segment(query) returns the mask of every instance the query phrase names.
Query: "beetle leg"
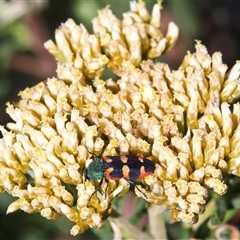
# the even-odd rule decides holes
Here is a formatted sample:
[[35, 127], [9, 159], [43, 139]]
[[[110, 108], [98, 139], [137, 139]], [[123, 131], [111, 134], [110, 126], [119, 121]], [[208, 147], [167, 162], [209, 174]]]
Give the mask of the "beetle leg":
[[89, 201], [90, 201], [93, 195], [98, 191], [99, 191], [100, 188], [103, 182], [103, 178], [102, 178], [94, 192], [92, 193], [89, 199]]
[[[106, 187], [104, 193], [104, 198], [106, 201], [107, 197], [107, 191], [108, 185], [106, 183]], [[107, 179], [103, 179], [106, 181], [107, 181]]]
[[145, 198], [145, 199], [149, 199], [148, 198], [145, 193], [144, 193], [139, 189], [137, 183], [135, 186], [138, 190], [139, 191], [142, 193]]
[[128, 182], [138, 189], [138, 191], [142, 193], [142, 194], [145, 198], [146, 200], [148, 198], [145, 193], [144, 193], [139, 189], [138, 184], [137, 184], [133, 181], [129, 179], [126, 179], [127, 183]]

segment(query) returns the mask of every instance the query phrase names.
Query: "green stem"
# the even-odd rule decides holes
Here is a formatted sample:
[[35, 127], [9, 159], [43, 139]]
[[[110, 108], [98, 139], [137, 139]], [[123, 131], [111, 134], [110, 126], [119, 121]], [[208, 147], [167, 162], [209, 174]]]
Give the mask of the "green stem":
[[130, 239], [153, 239], [151, 235], [147, 233], [142, 231], [136, 227], [132, 225], [129, 221], [124, 218], [118, 213], [117, 213], [114, 209], [110, 217], [108, 218], [110, 222], [113, 222], [120, 230], [123, 234], [124, 235], [125, 235]]
[[167, 207], [163, 206], [152, 205], [148, 208], [149, 222], [150, 228], [150, 232], [153, 238], [153, 239], [157, 239], [166, 240], [167, 238], [167, 233], [166, 229], [165, 222], [161, 217], [161, 213], [165, 211]]

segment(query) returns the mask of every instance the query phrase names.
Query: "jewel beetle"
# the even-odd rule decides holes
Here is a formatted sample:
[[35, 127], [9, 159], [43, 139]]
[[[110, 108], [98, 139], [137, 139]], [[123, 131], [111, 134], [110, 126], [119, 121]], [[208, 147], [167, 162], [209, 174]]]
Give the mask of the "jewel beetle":
[[90, 163], [86, 169], [86, 174], [87, 178], [93, 180], [97, 180], [101, 179], [99, 185], [92, 195], [99, 189], [102, 183], [104, 177], [106, 179], [117, 180], [123, 178], [130, 183], [134, 183], [134, 180], [141, 179], [153, 173], [156, 167], [154, 162], [139, 155], [129, 155], [109, 156], [105, 156], [100, 158], [93, 153], [87, 151], [95, 156], [95, 160]]

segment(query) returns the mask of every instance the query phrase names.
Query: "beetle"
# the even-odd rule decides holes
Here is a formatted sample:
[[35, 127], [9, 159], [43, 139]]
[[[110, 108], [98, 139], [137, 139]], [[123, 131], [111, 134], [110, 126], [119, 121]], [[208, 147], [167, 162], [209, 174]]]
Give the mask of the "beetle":
[[[93, 153], [89, 152], [87, 148], [87, 151], [95, 156], [95, 160], [90, 163], [86, 169], [86, 175], [88, 179], [95, 180], [101, 180], [96, 190], [92, 195], [97, 191], [98, 191], [102, 183], [103, 179], [119, 180], [119, 179], [123, 178], [130, 183], [133, 184], [134, 180], [141, 179], [153, 173], [156, 167], [154, 162], [142, 156], [138, 155], [129, 155], [109, 156], [105, 156], [100, 158]], [[137, 189], [141, 192], [137, 186], [136, 184]]]

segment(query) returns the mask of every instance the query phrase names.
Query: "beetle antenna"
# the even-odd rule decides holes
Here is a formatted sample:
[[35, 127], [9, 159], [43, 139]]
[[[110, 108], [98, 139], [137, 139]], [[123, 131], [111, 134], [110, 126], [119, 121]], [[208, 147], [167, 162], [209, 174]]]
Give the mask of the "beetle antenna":
[[89, 151], [87, 145], [86, 147], [85, 145], [87, 152], [88, 150], [88, 154], [89, 153], [93, 155], [97, 158], [98, 156], [94, 153]]

